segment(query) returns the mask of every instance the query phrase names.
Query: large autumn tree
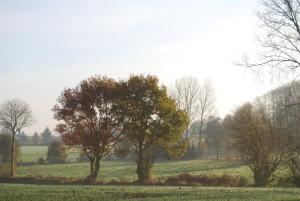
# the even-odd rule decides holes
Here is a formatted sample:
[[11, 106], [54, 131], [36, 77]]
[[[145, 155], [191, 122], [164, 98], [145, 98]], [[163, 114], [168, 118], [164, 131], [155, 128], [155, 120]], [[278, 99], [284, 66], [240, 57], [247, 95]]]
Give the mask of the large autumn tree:
[[121, 123], [115, 112], [112, 109], [117, 100], [116, 87], [116, 82], [112, 79], [106, 77], [96, 76], [83, 81], [76, 87], [72, 89], [65, 89], [62, 93], [58, 100], [58, 104], [54, 106], [55, 119], [61, 122], [57, 125], [56, 129], [62, 136], [65, 144], [76, 148], [80, 148], [86, 155], [89, 159], [90, 163], [90, 172], [89, 179], [96, 179], [100, 169], [100, 161], [111, 152], [114, 147], [121, 139]]
[[133, 148], [136, 155], [138, 182], [143, 183], [149, 179], [151, 175], [151, 170], [154, 160], [153, 152], [155, 148], [160, 147], [171, 153], [179, 153], [180, 149], [174, 152], [175, 147], [181, 147], [179, 142], [184, 131], [188, 123], [188, 119], [187, 114], [178, 108], [174, 100], [169, 97], [165, 86], [160, 86], [157, 78], [153, 76], [133, 75], [128, 80], [119, 82], [119, 93], [122, 99], [117, 109], [124, 124], [124, 134], [126, 139]]

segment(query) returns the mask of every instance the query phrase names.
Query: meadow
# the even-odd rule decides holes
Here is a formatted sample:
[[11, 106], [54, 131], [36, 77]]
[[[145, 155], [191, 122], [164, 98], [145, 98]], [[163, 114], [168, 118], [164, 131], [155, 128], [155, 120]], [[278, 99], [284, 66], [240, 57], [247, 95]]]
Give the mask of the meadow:
[[300, 200], [300, 189], [264, 188], [219, 188], [197, 187], [166, 187], [144, 186], [76, 186], [34, 185], [8, 184], [0, 184], [0, 201], [14, 201], [18, 200], [27, 201], [79, 201], [83, 200], [94, 201], [98, 200], [113, 201], [123, 200], [140, 201], [197, 201], [195, 200], [208, 201], [212, 200], [215, 201], [275, 201], [295, 201]]
[[[36, 162], [39, 158], [43, 158], [46, 159], [48, 146], [21, 146], [20, 149], [20, 155], [18, 161], [23, 162]], [[68, 155], [67, 160], [72, 162], [76, 162], [79, 155], [79, 152], [75, 150], [68, 150]]]
[[[223, 161], [205, 160], [192, 160], [188, 161], [180, 161], [158, 162], [154, 164], [153, 172], [156, 177], [160, 177], [177, 175], [181, 173], [200, 174], [215, 174], [220, 175], [224, 174], [237, 175], [242, 175], [246, 177], [251, 181], [251, 173], [247, 167], [242, 165], [239, 163], [235, 163]], [[88, 175], [89, 171], [89, 163], [68, 163], [66, 164], [47, 164], [43, 165], [23, 166], [19, 166], [17, 169], [17, 176], [40, 176], [55, 177], [78, 178], [84, 178]], [[114, 161], [103, 161], [101, 164], [101, 168], [99, 178], [105, 181], [109, 181], [113, 179], [118, 180], [125, 180], [132, 181], [136, 180], [136, 164], [132, 161], [128, 161], [116, 160]]]
[[[174, 176], [182, 173], [199, 174], [212, 174], [221, 175], [225, 174], [236, 175], [242, 175], [251, 180], [252, 175], [249, 169], [245, 166], [238, 162], [229, 162], [222, 160], [219, 161], [215, 160], [189, 160], [187, 161], [159, 161], [155, 163], [153, 170], [153, 174], [157, 177]], [[17, 176], [34, 176], [76, 178], [85, 178], [89, 173], [89, 163], [67, 163], [65, 164], [50, 164], [26, 166], [21, 166], [17, 167]], [[113, 179], [118, 180], [125, 180], [132, 181], [136, 180], [136, 165], [134, 161], [118, 160], [107, 160], [101, 162], [101, 168], [99, 178], [105, 181], [109, 181]], [[28, 162], [37, 161], [38, 158], [43, 157], [45, 158], [47, 153], [47, 146], [21, 146], [21, 160]], [[75, 161], [78, 156], [78, 152], [70, 151], [69, 152], [67, 157]]]

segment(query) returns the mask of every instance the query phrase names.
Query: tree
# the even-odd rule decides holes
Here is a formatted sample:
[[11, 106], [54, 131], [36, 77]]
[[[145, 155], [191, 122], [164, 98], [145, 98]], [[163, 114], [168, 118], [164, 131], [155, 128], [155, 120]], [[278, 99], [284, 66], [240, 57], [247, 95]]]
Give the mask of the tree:
[[199, 100], [199, 145], [200, 155], [202, 156], [203, 154], [201, 150], [201, 145], [203, 137], [203, 132], [204, 126], [207, 120], [212, 114], [214, 112], [215, 106], [215, 97], [213, 88], [211, 83], [209, 80], [205, 80], [203, 85], [201, 85], [201, 87], [199, 91], [198, 102]]
[[270, 91], [259, 98], [259, 101], [264, 103], [266, 105], [273, 120], [276, 124], [281, 135], [285, 137], [286, 140], [282, 142], [287, 153], [287, 159], [286, 163], [290, 169], [292, 174], [294, 178], [294, 182], [298, 185], [300, 185], [300, 138], [299, 134], [300, 124], [300, 118], [299, 114], [300, 110], [300, 103], [299, 105], [300, 97], [300, 81], [296, 82], [292, 82], [279, 87], [275, 89]]
[[192, 123], [196, 120], [199, 110], [199, 106], [198, 102], [199, 92], [200, 87], [197, 79], [193, 77], [184, 77], [176, 80], [174, 89], [171, 92], [172, 97], [174, 98], [178, 105], [182, 110], [186, 112], [189, 118], [189, 122], [186, 129], [186, 140], [188, 140], [189, 136], [189, 130], [191, 123]]
[[47, 155], [47, 159], [46, 160], [50, 163], [64, 163], [66, 161], [67, 155], [66, 148], [61, 142], [53, 141], [48, 147]]
[[10, 171], [10, 176], [15, 176], [16, 168], [15, 162], [16, 148], [15, 135], [19, 132], [25, 127], [30, 126], [33, 122], [33, 118], [32, 113], [29, 107], [26, 103], [19, 99], [15, 99], [6, 102], [0, 106], [0, 126], [9, 131], [12, 136], [11, 146]]
[[236, 149], [233, 145], [232, 139], [233, 133], [232, 135], [233, 131], [231, 124], [232, 125], [233, 116], [230, 113], [223, 118], [222, 123], [223, 141], [224, 139], [223, 146], [224, 144], [225, 157], [229, 159], [230, 158], [234, 155], [235, 155], [236, 160], [238, 157], [238, 153]]
[[217, 156], [217, 160], [219, 160], [219, 155], [221, 151], [221, 148], [223, 140], [222, 122], [220, 118], [218, 117], [212, 117], [214, 116], [210, 117], [206, 124], [205, 129], [205, 133], [207, 134], [208, 138], [209, 147], [213, 147], [215, 152]]
[[34, 132], [34, 135], [33, 135], [31, 140], [33, 145], [38, 145], [40, 142], [40, 137], [37, 132]]
[[243, 158], [253, 173], [256, 186], [265, 186], [268, 180], [271, 176], [277, 169], [279, 165], [283, 160], [285, 156], [285, 153], [283, 148], [284, 144], [284, 139], [279, 133], [272, 121], [268, 116], [263, 108], [259, 106], [254, 107], [251, 103], [247, 103], [237, 109], [234, 114], [231, 124], [233, 130], [232, 137], [233, 145], [243, 156]]
[[119, 84], [119, 92], [122, 96], [121, 100], [122, 100], [116, 109], [120, 114], [121, 119], [124, 123], [124, 135], [133, 148], [136, 155], [138, 182], [141, 183], [145, 183], [151, 176], [151, 172], [154, 161], [154, 151], [158, 146], [171, 153], [173, 152], [179, 154], [183, 144], [179, 143], [181, 136], [185, 129], [188, 123], [188, 117], [185, 112], [184, 112], [178, 108], [174, 100], [168, 96], [166, 88], [163, 86], [159, 87], [158, 80], [155, 76], [132, 75], [127, 81], [121, 81]]
[[101, 159], [109, 154], [117, 143], [122, 140], [122, 122], [118, 121], [120, 119], [114, 111], [113, 109], [114, 105], [118, 103], [118, 94], [116, 94], [116, 82], [112, 79], [105, 77], [95, 76], [83, 81], [75, 88], [64, 90], [58, 100], [58, 104], [54, 106], [55, 119], [61, 122], [57, 125], [56, 129], [61, 135], [66, 145], [80, 149], [88, 156], [90, 163], [90, 174], [88, 178], [93, 180], [97, 178], [100, 168], [100, 163]]
[[300, 1], [296, 0], [262, 0], [262, 8], [258, 13], [257, 11], [257, 16], [260, 22], [260, 34], [258, 37], [258, 41], [260, 45], [261, 49], [258, 53], [258, 61], [250, 61], [246, 56], [245, 60], [244, 65], [248, 67], [269, 67], [272, 72], [277, 71], [281, 73], [283, 72], [288, 74], [298, 69], [300, 62], [300, 46], [299, 42], [300, 34], [300, 30], [299, 23], [300, 15], [299, 11], [300, 7]]
[[47, 145], [48, 145], [53, 141], [53, 137], [51, 132], [49, 128], [47, 127], [41, 134], [41, 140], [42, 144]]

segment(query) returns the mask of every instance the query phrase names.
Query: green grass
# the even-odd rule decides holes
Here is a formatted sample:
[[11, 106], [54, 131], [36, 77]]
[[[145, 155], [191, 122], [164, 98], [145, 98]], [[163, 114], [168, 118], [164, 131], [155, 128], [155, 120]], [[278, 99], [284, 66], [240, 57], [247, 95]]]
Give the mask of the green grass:
[[[153, 170], [154, 175], [158, 177], [166, 176], [177, 175], [181, 173], [200, 174], [220, 174], [243, 175], [251, 180], [251, 171], [245, 166], [240, 165], [242, 164], [223, 161], [205, 160], [193, 160], [189, 161], [181, 161], [161, 162], [155, 163]], [[17, 176], [49, 176], [56, 177], [79, 178], [83, 178], [87, 176], [89, 172], [89, 163], [74, 163], [72, 164], [61, 164], [43, 165], [25, 166], [21, 166], [17, 168]], [[136, 166], [134, 162], [122, 161], [103, 161], [101, 164], [101, 168], [99, 177], [107, 181], [114, 179], [124, 179], [132, 181], [136, 179]]]
[[42, 157], [46, 158], [47, 152], [47, 146], [21, 146], [20, 149], [21, 155], [19, 160], [23, 162], [35, 162], [41, 157]]
[[[19, 160], [19, 161], [26, 162], [37, 162], [38, 159], [42, 157], [45, 159], [46, 159], [48, 146], [21, 146], [20, 149], [21, 154]], [[72, 161], [72, 162], [77, 161], [77, 159], [79, 155], [78, 151], [74, 150], [69, 150], [67, 160]]]
[[[211, 160], [191, 160], [189, 161], [181, 161], [159, 162], [155, 163], [153, 170], [153, 174], [158, 177], [177, 175], [181, 173], [200, 174], [216, 174], [220, 175], [224, 174], [237, 175], [242, 175], [248, 178], [251, 183], [252, 179], [252, 175], [249, 168], [236, 162], [231, 162]], [[17, 167], [17, 176], [36, 176], [55, 177], [78, 178], [85, 178], [89, 173], [89, 163], [71, 163], [67, 164], [49, 164], [43, 165], [21, 166]], [[99, 178], [109, 182], [111, 179], [132, 181], [136, 180], [136, 165], [134, 162], [118, 160], [120, 161], [102, 161]], [[36, 161], [39, 157], [46, 157], [47, 150], [47, 146], [21, 146], [21, 160], [24, 162]], [[74, 151], [69, 151], [69, 158], [73, 158], [74, 162], [78, 156], [78, 152]]]
[[85, 200], [90, 201], [116, 201], [120, 200], [141, 201], [194, 201], [198, 200], [205, 201], [267, 201], [296, 201], [300, 200], [300, 189], [262, 188], [213, 188], [191, 187], [160, 187], [144, 186], [142, 187], [132, 186], [64, 186], [32, 185], [0, 184], [0, 201], [14, 201], [18, 200], [27, 201], [81, 201]]

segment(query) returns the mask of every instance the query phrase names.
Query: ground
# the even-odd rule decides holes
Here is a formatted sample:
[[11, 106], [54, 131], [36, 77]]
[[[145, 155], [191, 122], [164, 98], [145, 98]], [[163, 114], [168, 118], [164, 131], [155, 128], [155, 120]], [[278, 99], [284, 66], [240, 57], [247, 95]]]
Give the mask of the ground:
[[[17, 200], [28, 201], [79, 201], [83, 200], [94, 201], [98, 200], [113, 201], [121, 200], [142, 201], [174, 201], [178, 200], [183, 201], [192, 201], [199, 200], [206, 201], [210, 200], [215, 201], [263, 201], [296, 201], [300, 200], [300, 189], [294, 188], [226, 188], [219, 187], [215, 188], [201, 187], [174, 187], [152, 186], [111, 186], [59, 185], [38, 185], [6, 184], [0, 184], [0, 201], [13, 201]], [[225, 174], [245, 176], [251, 183], [252, 175], [248, 167], [238, 162], [207, 160], [190, 160], [188, 161], [174, 161], [156, 162], [154, 167], [153, 172], [156, 177], [162, 177], [181, 174], [179, 173], [202, 174], [216, 174], [220, 175]], [[89, 172], [89, 163], [69, 163], [67, 164], [52, 164], [25, 166], [19, 166], [17, 169], [17, 176], [45, 176], [75, 178], [85, 178]], [[120, 180], [124, 179], [130, 181], [136, 180], [136, 175], [135, 171], [136, 167], [135, 163], [131, 161], [119, 161], [103, 161], [101, 164], [101, 169], [99, 178], [108, 181], [113, 179]], [[47, 147], [29, 147], [21, 147], [22, 154], [20, 160], [27, 162], [35, 161], [40, 157], [46, 157]], [[69, 153], [71, 157], [75, 161], [78, 154], [74, 151]]]
[[[181, 173], [200, 174], [219, 174], [242, 175], [251, 180], [251, 173], [249, 168], [238, 163], [228, 162], [224, 161], [204, 160], [191, 160], [189, 161], [181, 161], [159, 162], [155, 163], [153, 170], [153, 174], [157, 177], [176, 175]], [[17, 176], [47, 176], [56, 177], [79, 178], [83, 178], [87, 176], [89, 172], [89, 163], [71, 163], [69, 164], [57, 164], [25, 166], [21, 166], [17, 167]], [[136, 166], [134, 162], [128, 161], [103, 161], [101, 164], [101, 168], [99, 178], [106, 180], [119, 179], [123, 180], [123, 179], [131, 181], [136, 179]]]
[[130, 186], [71, 186], [23, 185], [0, 184], [0, 201], [15, 201], [17, 200], [28, 201], [98, 201], [102, 200], [109, 201], [125, 200], [138, 201], [197, 201], [207, 201], [211, 200], [216, 201], [278, 201], [296, 201], [300, 200], [300, 189], [264, 188], [217, 188], [195, 187], [174, 187]]
[[[153, 174], [157, 177], [161, 177], [175, 175], [182, 173], [199, 174], [219, 174], [242, 175], [251, 180], [252, 176], [249, 168], [238, 162], [221, 161], [211, 160], [190, 160], [188, 161], [178, 161], [160, 162], [156, 162], [153, 169]], [[65, 164], [48, 164], [44, 165], [22, 166], [17, 167], [17, 176], [46, 176], [55, 177], [78, 178], [85, 178], [89, 173], [89, 163], [69, 163]], [[108, 181], [114, 179], [131, 181], [136, 180], [136, 164], [132, 161], [124, 161], [119, 160], [115, 161], [102, 161], [99, 178]], [[36, 161], [40, 157], [46, 157], [47, 150], [47, 146], [23, 146], [21, 149], [21, 160], [28, 162]], [[73, 151], [69, 153], [69, 158], [71, 158], [75, 161], [77, 152]]]

